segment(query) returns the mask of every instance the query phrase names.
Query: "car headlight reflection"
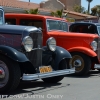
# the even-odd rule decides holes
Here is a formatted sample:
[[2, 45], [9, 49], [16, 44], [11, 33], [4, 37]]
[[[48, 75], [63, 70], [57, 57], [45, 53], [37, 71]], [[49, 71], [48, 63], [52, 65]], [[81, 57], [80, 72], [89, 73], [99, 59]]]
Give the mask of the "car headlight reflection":
[[95, 51], [97, 50], [97, 42], [96, 41], [92, 41], [91, 44], [92, 49]]
[[56, 50], [56, 42], [55, 38], [51, 37], [47, 40], [46, 44], [47, 42], [47, 46], [49, 50], [54, 51]]
[[25, 38], [24, 36], [22, 43], [26, 51], [26, 52], [30, 52], [33, 48], [33, 41], [31, 37], [30, 36], [26, 36]]

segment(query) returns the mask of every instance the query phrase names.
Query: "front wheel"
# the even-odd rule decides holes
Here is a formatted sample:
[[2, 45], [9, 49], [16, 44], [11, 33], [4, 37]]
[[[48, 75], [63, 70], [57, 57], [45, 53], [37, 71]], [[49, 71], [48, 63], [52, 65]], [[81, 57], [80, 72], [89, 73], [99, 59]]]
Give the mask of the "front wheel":
[[0, 55], [0, 93], [3, 93], [11, 91], [15, 89], [15, 87], [16, 89], [18, 85], [19, 85], [21, 73], [20, 70], [18, 63], [15, 62], [5, 56]]
[[75, 74], [78, 75], [82, 75], [80, 76], [85, 75], [89, 72], [89, 71], [91, 67], [91, 61], [90, 57], [82, 53], [71, 53], [72, 57], [72, 59], [70, 61], [70, 65], [73, 67], [75, 67]]
[[[64, 78], [64, 75], [60, 75], [62, 76], [58, 76], [47, 78], [42, 79], [44, 82], [49, 83], [56, 83], [60, 81]], [[61, 70], [67, 68], [67, 64], [66, 60], [62, 60], [59, 65], [59, 70]]]

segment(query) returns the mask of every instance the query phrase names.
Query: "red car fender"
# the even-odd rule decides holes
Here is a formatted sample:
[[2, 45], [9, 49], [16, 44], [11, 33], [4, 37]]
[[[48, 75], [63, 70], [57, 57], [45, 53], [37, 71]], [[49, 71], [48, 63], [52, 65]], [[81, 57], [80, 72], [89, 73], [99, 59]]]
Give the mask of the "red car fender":
[[98, 55], [95, 53], [96, 52], [91, 49], [84, 47], [72, 47], [74, 48], [67, 49], [70, 53], [73, 52], [81, 52], [87, 55], [92, 57], [96, 57]]

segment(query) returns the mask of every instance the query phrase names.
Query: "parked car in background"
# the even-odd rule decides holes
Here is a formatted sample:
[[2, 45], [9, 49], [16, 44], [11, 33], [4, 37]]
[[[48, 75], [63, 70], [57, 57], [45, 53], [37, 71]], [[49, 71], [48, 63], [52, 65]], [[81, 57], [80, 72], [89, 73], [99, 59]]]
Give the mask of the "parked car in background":
[[100, 23], [96, 23], [82, 22], [77, 22], [73, 23], [70, 25], [69, 30], [70, 32], [79, 33], [93, 34], [97, 34], [100, 35]]
[[98, 35], [94, 34], [86, 34], [82, 33], [80, 34], [76, 32], [68, 32], [68, 25], [67, 21], [61, 18], [46, 16], [41, 15], [27, 14], [10, 13], [6, 13], [5, 16], [6, 23], [10, 24], [19, 25], [31, 26], [35, 26], [41, 29], [43, 33], [43, 45], [46, 45], [46, 40], [50, 37], [54, 37], [56, 39], [57, 43], [57, 45], [62, 47], [69, 51], [71, 53], [72, 57], [72, 59], [70, 61], [70, 65], [73, 67], [75, 67], [75, 74], [78, 75], [86, 75], [89, 71], [90, 69], [94, 69], [93, 63], [94, 61], [97, 65], [99, 63], [98, 60], [95, 59], [99, 58], [97, 56], [97, 51], [96, 53], [97, 48], [97, 44], [96, 40], [98, 40]]
[[43, 35], [41, 30], [36, 27], [32, 26], [26, 26], [10, 25], [6, 25], [4, 19], [4, 12], [2, 8], [0, 8], [0, 93], [3, 93], [11, 91], [15, 89], [16, 89], [20, 82], [20, 80], [27, 81], [29, 81], [41, 79], [45, 82], [52, 83], [56, 83], [60, 81], [64, 78], [64, 75], [75, 73], [75, 68], [73, 68], [70, 66], [69, 65], [69, 61], [71, 58], [71, 56], [69, 52], [61, 47], [56, 45], [56, 39], [55, 41], [54, 37], [50, 37], [44, 42], [46, 42], [44, 46], [42, 44]]

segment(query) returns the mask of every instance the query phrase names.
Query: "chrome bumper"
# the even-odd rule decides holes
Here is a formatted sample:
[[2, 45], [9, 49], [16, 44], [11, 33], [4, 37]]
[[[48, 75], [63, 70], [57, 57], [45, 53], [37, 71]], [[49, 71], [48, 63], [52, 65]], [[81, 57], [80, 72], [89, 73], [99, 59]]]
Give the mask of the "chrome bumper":
[[37, 80], [38, 79], [51, 77], [63, 75], [71, 74], [75, 73], [75, 68], [73, 68], [71, 69], [59, 70], [50, 72], [48, 73], [44, 73], [30, 74], [23, 74], [22, 79], [23, 80], [28, 80], [26, 81], [30, 80], [29, 81], [33, 80]]
[[100, 69], [100, 64], [95, 64], [94, 67], [96, 69]]

